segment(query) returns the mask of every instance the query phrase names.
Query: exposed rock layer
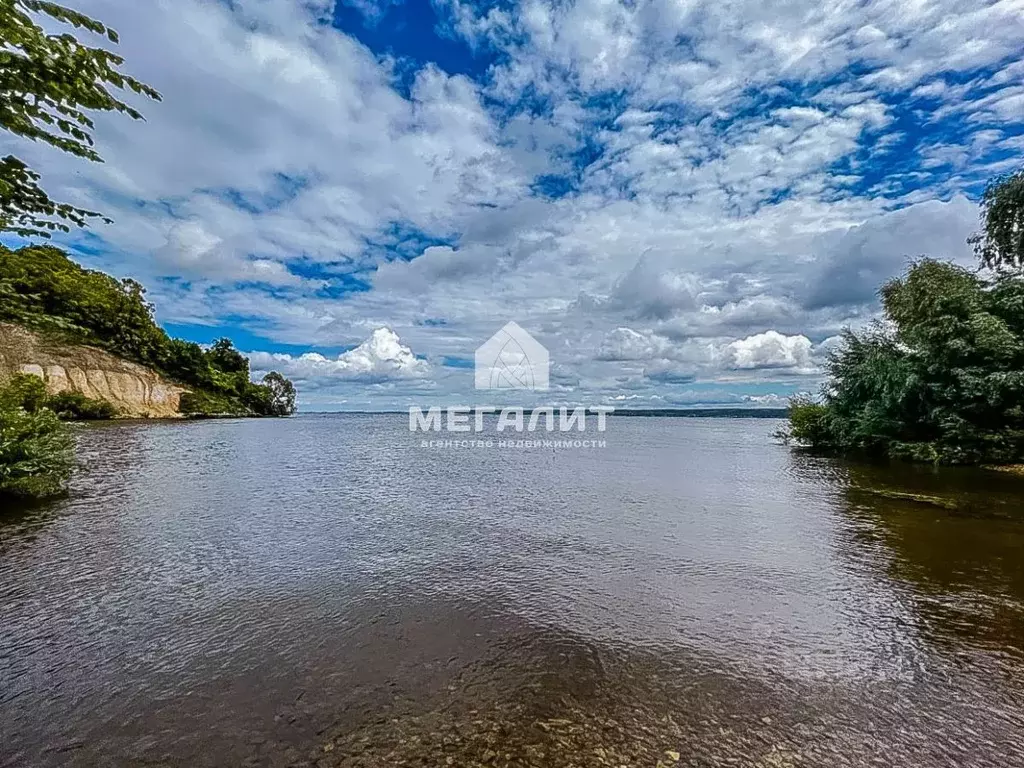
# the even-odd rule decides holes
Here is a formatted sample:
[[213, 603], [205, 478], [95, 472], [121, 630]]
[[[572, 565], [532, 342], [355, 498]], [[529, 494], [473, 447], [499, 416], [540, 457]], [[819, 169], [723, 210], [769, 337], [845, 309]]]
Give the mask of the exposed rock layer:
[[67, 391], [78, 392], [90, 398], [107, 400], [116, 406], [124, 417], [178, 417], [179, 398], [184, 389], [170, 382], [149, 368], [124, 360], [108, 352], [94, 347], [57, 343], [18, 325], [0, 323], [0, 384], [20, 372], [41, 376], [51, 394]]

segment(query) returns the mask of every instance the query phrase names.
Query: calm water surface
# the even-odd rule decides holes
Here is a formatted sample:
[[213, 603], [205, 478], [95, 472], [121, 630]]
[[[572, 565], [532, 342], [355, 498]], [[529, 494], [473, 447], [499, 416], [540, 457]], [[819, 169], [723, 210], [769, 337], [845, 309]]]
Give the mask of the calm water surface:
[[405, 416], [309, 415], [289, 420], [114, 424], [81, 431], [82, 470], [68, 500], [0, 515], [0, 764], [13, 766], [104, 765], [558, 766], [757, 765], [1022, 766], [1024, 759], [1024, 480], [995, 473], [857, 467], [792, 453], [770, 441], [773, 422], [761, 420], [612, 418], [603, 450], [426, 450], [408, 433]]

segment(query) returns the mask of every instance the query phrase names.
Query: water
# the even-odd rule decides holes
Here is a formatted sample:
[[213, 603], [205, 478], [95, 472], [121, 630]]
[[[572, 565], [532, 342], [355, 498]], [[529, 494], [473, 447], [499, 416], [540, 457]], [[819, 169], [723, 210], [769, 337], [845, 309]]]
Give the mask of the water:
[[475, 765], [598, 766], [713, 765], [1024, 766], [1024, 480], [991, 472], [861, 467], [796, 454], [771, 442], [769, 420], [611, 418], [603, 450], [423, 450], [400, 415], [310, 415], [289, 420], [112, 424], [82, 430], [82, 465], [69, 500], [0, 516], [0, 764], [13, 766], [102, 765]]

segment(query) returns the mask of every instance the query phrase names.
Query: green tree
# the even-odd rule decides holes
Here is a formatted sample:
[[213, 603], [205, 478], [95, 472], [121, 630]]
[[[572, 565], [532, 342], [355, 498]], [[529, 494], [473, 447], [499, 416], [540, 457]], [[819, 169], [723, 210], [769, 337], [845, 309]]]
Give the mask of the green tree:
[[271, 394], [268, 415], [277, 416], [285, 416], [292, 415], [296, 409], [295, 401], [296, 393], [293, 383], [281, 374], [275, 371], [271, 371], [263, 377], [261, 384], [270, 390]]
[[218, 370], [225, 373], [244, 373], [247, 380], [249, 373], [249, 362], [247, 358], [234, 348], [233, 343], [229, 338], [219, 338], [213, 344], [206, 354], [210, 362]]
[[926, 259], [913, 264], [904, 275], [887, 283], [881, 291], [886, 323], [859, 333], [845, 332], [843, 346], [832, 356], [828, 368], [829, 377], [819, 404], [797, 401], [790, 408], [790, 437], [823, 451], [952, 463], [1017, 463], [1024, 459], [1024, 276], [1001, 275], [988, 279], [954, 265]]
[[[54, 21], [104, 37], [111, 43], [118, 43], [117, 33], [97, 20], [46, 0], [0, 0], [0, 127], [26, 139], [42, 142], [89, 161], [103, 161], [95, 149], [91, 131], [95, 128], [90, 113], [116, 111], [138, 121], [143, 115], [111, 93], [111, 89], [128, 90], [159, 101], [159, 92], [118, 70], [124, 59], [106, 49], [85, 45], [68, 32], [48, 35], [32, 15], [48, 17]], [[70, 231], [70, 225], [82, 227], [102, 214], [53, 201], [39, 185], [40, 175], [12, 155], [0, 159], [0, 231], [11, 231], [21, 236], [50, 236], [51, 231]]]
[[157, 362], [157, 367], [165, 372], [172, 378], [178, 381], [205, 388], [213, 387], [213, 375], [208, 358], [200, 345], [179, 339], [168, 339]]
[[984, 230], [970, 238], [984, 269], [979, 273], [927, 258], [914, 262], [905, 274], [886, 283], [880, 290], [885, 321], [862, 333], [845, 332], [843, 346], [832, 355], [828, 367], [829, 378], [817, 403], [803, 399], [791, 402], [789, 428], [782, 436], [826, 452], [863, 454], [949, 463], [1024, 463], [1024, 170], [991, 181], [981, 201]]
[[969, 242], [973, 244], [977, 255], [985, 266], [998, 270], [1024, 270], [1024, 170], [994, 179], [986, 188], [981, 200], [983, 231], [971, 237]]

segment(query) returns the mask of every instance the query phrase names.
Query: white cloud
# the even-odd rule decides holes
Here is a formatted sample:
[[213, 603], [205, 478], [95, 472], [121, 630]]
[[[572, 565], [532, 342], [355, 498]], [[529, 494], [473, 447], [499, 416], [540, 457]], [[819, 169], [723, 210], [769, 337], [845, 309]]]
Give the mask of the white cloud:
[[597, 356], [598, 360], [613, 361], [643, 361], [664, 357], [668, 351], [669, 345], [667, 339], [657, 337], [650, 334], [643, 334], [626, 327], [619, 327], [610, 332], [603, 342]]
[[681, 310], [694, 309], [696, 305], [696, 295], [699, 289], [698, 278], [694, 275], [663, 267], [659, 269], [652, 259], [645, 256], [638, 260], [634, 267], [622, 276], [613, 287], [610, 298], [610, 307], [623, 311], [628, 316], [644, 319], [666, 319]]
[[948, 202], [928, 201], [875, 217], [846, 231], [828, 233], [820, 237], [814, 246], [818, 258], [809, 271], [804, 301], [809, 308], [871, 302], [884, 281], [902, 271], [913, 258], [923, 255], [972, 264], [973, 255], [966, 241], [969, 235], [978, 228], [978, 208], [959, 194]]
[[159, 275], [210, 278], [234, 281], [263, 283], [274, 286], [299, 286], [304, 280], [290, 272], [284, 264], [270, 259], [246, 258], [233, 250], [222, 238], [207, 231], [199, 220], [190, 220], [173, 225], [168, 234], [166, 244], [154, 252], [154, 271]]
[[[481, 203], [501, 203], [525, 183], [496, 142], [494, 122], [481, 105], [476, 84], [428, 66], [417, 72], [407, 99], [394, 90], [391, 69], [355, 41], [318, 22], [333, 5], [268, 0], [227, 4], [180, 0], [127, 4], [110, 0], [92, 0], [82, 9], [114, 25], [122, 35], [121, 51], [133, 73], [162, 91], [163, 103], [139, 104], [148, 121], [137, 124], [120, 117], [100, 117], [95, 135], [106, 164], [58, 163], [47, 147], [25, 146], [23, 154], [47, 167], [50, 186], [92, 208], [109, 209], [112, 198], [167, 204], [115, 211], [118, 225], [100, 230], [106, 240], [132, 254], [159, 249], [179, 219], [196, 219], [225, 248], [247, 256], [284, 262], [300, 257], [333, 261], [362, 259], [365, 242], [397, 220], [433, 233], [448, 228], [451, 216]], [[246, 200], [239, 208], [230, 193]]]
[[395, 288], [410, 291], [420, 291], [425, 286], [440, 280], [461, 280], [475, 274], [485, 273], [495, 268], [495, 262], [501, 257], [501, 253], [495, 249], [482, 246], [472, 248], [454, 249], [448, 246], [430, 246], [423, 250], [422, 254], [412, 261], [396, 261], [384, 264], [378, 268], [373, 280], [375, 286], [383, 290]]
[[724, 367], [735, 370], [786, 369], [801, 373], [813, 373], [817, 370], [812, 360], [813, 345], [809, 339], [803, 335], [787, 336], [772, 330], [730, 342], [722, 352]]
[[249, 352], [250, 363], [254, 370], [261, 371], [276, 370], [304, 381], [314, 381], [321, 385], [333, 380], [352, 379], [367, 381], [380, 381], [390, 379], [420, 379], [429, 375], [431, 369], [428, 362], [415, 356], [410, 347], [403, 344], [395, 332], [387, 328], [378, 328], [360, 345], [331, 359], [317, 353], [306, 353], [296, 357], [283, 353]]

